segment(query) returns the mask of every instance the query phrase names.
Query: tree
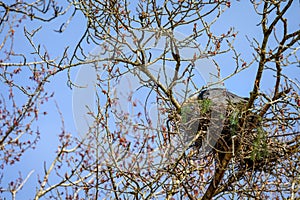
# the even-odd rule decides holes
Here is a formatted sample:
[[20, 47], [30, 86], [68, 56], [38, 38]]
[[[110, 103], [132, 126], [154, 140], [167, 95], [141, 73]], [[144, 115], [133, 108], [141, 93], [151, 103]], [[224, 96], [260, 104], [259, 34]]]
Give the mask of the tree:
[[[0, 115], [0, 149], [1, 161], [0, 192], [7, 197], [11, 195], [14, 200], [32, 177], [31, 172], [24, 176], [21, 169], [20, 178], [8, 181], [10, 175], [3, 173], [18, 164], [26, 154], [36, 155], [40, 138], [46, 133], [38, 131], [42, 119], [54, 120], [46, 115], [54, 110], [59, 113], [62, 127], [58, 137], [59, 143], [53, 161], [45, 160], [42, 171], [37, 176], [37, 188], [33, 198], [76, 199], [101, 199], [105, 198], [122, 199], [211, 199], [244, 198], [263, 199], [267, 198], [286, 199], [296, 199], [300, 197], [299, 154], [300, 84], [296, 74], [299, 73], [299, 49], [300, 33], [299, 26], [291, 25], [298, 15], [290, 10], [299, 8], [299, 3], [293, 0], [279, 1], [249, 1], [256, 16], [259, 33], [256, 38], [240, 36], [234, 28], [215, 30], [219, 20], [235, 6], [245, 5], [245, 2], [232, 2], [225, 0], [194, 1], [190, 0], [167, 1], [143, 0], [134, 2], [124, 1], [82, 1], [70, 0], [63, 2], [37, 0], [30, 2], [16, 0], [12, 3], [0, 2], [1, 16], [0, 74], [1, 86]], [[77, 120], [79, 134], [68, 132], [65, 127], [66, 118], [59, 105], [54, 109], [46, 106], [56, 96], [49, 88], [62, 73], [67, 79], [66, 84], [74, 93], [74, 115]], [[247, 84], [250, 89], [248, 98], [237, 102], [197, 97], [205, 91], [223, 91], [225, 95], [234, 95], [226, 91], [224, 84], [245, 72], [254, 76], [253, 80]], [[55, 48], [50, 50], [52, 40], [43, 40], [39, 33], [50, 26], [58, 38], [61, 34], [65, 40], [79, 32], [80, 36], [72, 43], [60, 49], [61, 44], [57, 42]], [[239, 38], [248, 39], [242, 44], [250, 46], [247, 55], [241, 53], [235, 42]], [[83, 22], [79, 30], [69, 30], [72, 25], [78, 21]], [[235, 66], [228, 69], [223, 62], [227, 57]], [[199, 68], [207, 83], [200, 83]], [[81, 66], [77, 82], [73, 77]], [[88, 85], [78, 81], [82, 76]], [[85, 89], [95, 94], [84, 93]], [[20, 49], [23, 44], [27, 49]], [[68, 30], [70, 35], [64, 35]]]

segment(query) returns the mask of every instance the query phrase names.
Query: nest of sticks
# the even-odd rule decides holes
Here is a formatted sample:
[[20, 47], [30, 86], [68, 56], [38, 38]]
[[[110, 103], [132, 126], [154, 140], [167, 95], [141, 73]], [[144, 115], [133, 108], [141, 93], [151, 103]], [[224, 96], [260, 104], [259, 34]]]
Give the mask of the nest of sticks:
[[[202, 157], [201, 153], [212, 154], [217, 161], [217, 162], [221, 162], [224, 153], [233, 153], [232, 159], [234, 159], [236, 164], [235, 167], [239, 171], [260, 171], [269, 172], [283, 159], [293, 153], [293, 148], [286, 148], [286, 144], [268, 136], [272, 135], [265, 130], [263, 119], [255, 113], [245, 111], [246, 101], [232, 102], [228, 101], [225, 103], [212, 105], [211, 99], [195, 99], [187, 101], [183, 106], [181, 112], [180, 132], [184, 135], [184, 139], [189, 148], [193, 149], [192, 158]], [[213, 117], [219, 117], [219, 120], [214, 120]], [[226, 108], [220, 111], [218, 108], [224, 108]], [[213, 131], [219, 131], [219, 133], [213, 133]], [[209, 153], [204, 149], [209, 149]], [[213, 124], [217, 122], [222, 124]]]

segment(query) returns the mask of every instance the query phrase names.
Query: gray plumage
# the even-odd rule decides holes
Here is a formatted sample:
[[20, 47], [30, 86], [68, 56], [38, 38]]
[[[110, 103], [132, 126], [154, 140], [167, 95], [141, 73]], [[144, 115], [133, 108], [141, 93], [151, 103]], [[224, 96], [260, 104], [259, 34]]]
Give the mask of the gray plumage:
[[207, 89], [202, 91], [198, 94], [197, 94], [190, 98], [200, 100], [208, 99], [212, 101], [212, 102], [221, 103], [227, 103], [229, 102], [234, 104], [238, 103], [242, 103], [242, 102], [246, 103], [248, 100], [248, 98], [242, 97], [239, 96], [232, 93], [225, 89], [221, 88], [215, 88], [211, 89]]

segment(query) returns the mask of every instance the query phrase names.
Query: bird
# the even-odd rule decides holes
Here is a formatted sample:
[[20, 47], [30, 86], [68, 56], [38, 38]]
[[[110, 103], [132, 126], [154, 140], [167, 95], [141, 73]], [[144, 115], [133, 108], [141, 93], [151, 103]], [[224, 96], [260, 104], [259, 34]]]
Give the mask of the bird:
[[191, 100], [196, 100], [194, 99], [200, 100], [209, 99], [217, 103], [227, 103], [229, 102], [234, 104], [244, 102], [244, 103], [248, 101], [250, 99], [246, 97], [241, 97], [228, 91], [227, 89], [223, 88], [212, 88], [210, 89], [205, 89], [194, 95], [189, 98], [188, 101]]

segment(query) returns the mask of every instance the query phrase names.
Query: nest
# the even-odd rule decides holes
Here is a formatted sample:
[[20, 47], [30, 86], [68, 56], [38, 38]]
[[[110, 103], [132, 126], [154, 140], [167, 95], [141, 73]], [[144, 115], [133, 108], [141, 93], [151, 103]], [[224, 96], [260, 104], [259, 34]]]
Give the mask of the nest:
[[[215, 89], [214, 93], [218, 92], [219, 96], [209, 96], [208, 91], [200, 93], [198, 97], [189, 99], [182, 107], [180, 131], [184, 134], [185, 143], [193, 150], [193, 159], [204, 155], [200, 153], [213, 154], [217, 162], [221, 162], [225, 152], [232, 152], [234, 160], [239, 171], [271, 171], [277, 162], [288, 154], [284, 149], [283, 145], [268, 138], [268, 134], [264, 129], [262, 119], [254, 113], [244, 111], [248, 99], [237, 96], [222, 89]], [[218, 120], [212, 118], [218, 116]], [[223, 123], [219, 124], [214, 124], [214, 122]]]

